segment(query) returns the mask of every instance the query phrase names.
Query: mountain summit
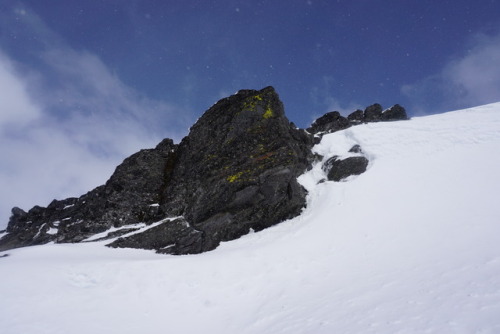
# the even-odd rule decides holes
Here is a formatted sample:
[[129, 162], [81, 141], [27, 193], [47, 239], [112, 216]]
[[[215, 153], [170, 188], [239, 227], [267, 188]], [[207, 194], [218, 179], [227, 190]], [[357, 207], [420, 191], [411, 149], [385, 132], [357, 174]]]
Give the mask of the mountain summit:
[[[0, 250], [54, 242], [59, 243], [110, 240], [108, 246], [150, 249], [169, 254], [189, 254], [205, 252], [215, 248], [223, 241], [233, 240], [252, 231], [258, 231], [299, 215], [306, 204], [306, 191], [296, 179], [322, 157], [313, 155], [311, 148], [323, 135], [361, 123], [407, 119], [404, 108], [397, 105], [384, 111], [378, 103], [363, 111], [357, 110], [346, 118], [335, 112], [328, 113], [317, 120], [306, 130], [299, 129], [286, 118], [282, 102], [272, 86], [259, 90], [242, 90], [217, 102], [192, 127], [188, 135], [178, 145], [169, 139], [163, 140], [156, 148], [143, 150], [125, 159], [106, 183], [80, 197], [52, 201], [46, 208], [37, 206], [26, 212], [19, 208], [14, 208], [5, 235], [0, 241]], [[329, 179], [336, 181], [365, 171], [368, 163], [360, 147], [352, 147], [352, 156], [343, 159], [333, 157], [322, 163]]]

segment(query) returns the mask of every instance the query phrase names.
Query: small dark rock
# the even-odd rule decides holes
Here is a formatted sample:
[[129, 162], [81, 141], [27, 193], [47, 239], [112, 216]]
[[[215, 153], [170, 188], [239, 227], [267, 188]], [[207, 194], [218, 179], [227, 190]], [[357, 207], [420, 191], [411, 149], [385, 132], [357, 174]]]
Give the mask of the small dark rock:
[[350, 125], [349, 121], [345, 117], [341, 116], [338, 111], [334, 111], [327, 113], [314, 121], [311, 126], [306, 130], [312, 134], [316, 134], [321, 132], [330, 133], [345, 129], [349, 127]]
[[348, 177], [352, 175], [357, 175], [361, 174], [366, 171], [369, 162], [368, 159], [362, 156], [351, 157], [341, 160], [336, 156], [334, 156], [326, 161], [323, 168], [327, 173], [328, 180], [333, 181], [339, 181]]
[[364, 112], [363, 121], [366, 122], [377, 122], [381, 120], [382, 111], [382, 107], [380, 104], [376, 103], [372, 105], [367, 107]]
[[353, 124], [359, 123], [363, 121], [363, 115], [364, 115], [362, 110], [359, 109], [353, 112], [354, 113], [349, 114], [347, 118], [350, 123], [355, 123]]
[[408, 117], [404, 108], [398, 104], [397, 104], [392, 107], [384, 111], [380, 117], [382, 121], [389, 121], [404, 120], [408, 120]]
[[354, 145], [348, 152], [353, 153], [362, 153], [362, 150], [360, 145], [358, 144]]

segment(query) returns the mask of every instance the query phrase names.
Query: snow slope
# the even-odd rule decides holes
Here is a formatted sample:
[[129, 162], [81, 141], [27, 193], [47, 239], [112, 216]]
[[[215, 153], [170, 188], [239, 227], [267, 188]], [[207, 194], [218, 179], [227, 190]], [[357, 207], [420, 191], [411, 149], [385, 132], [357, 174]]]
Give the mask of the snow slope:
[[315, 151], [326, 156], [344, 155], [353, 144], [359, 144], [371, 161], [366, 173], [340, 183], [328, 182], [318, 183], [324, 176], [319, 165], [299, 179], [309, 189], [309, 204], [301, 216], [268, 229], [222, 245], [213, 252], [190, 256], [166, 256], [140, 250], [108, 249], [101, 243], [47, 245], [9, 251], [11, 256], [0, 258], [0, 332], [5, 334], [82, 333], [432, 333], [500, 333], [500, 173], [500, 103], [401, 122], [366, 124], [325, 136]]

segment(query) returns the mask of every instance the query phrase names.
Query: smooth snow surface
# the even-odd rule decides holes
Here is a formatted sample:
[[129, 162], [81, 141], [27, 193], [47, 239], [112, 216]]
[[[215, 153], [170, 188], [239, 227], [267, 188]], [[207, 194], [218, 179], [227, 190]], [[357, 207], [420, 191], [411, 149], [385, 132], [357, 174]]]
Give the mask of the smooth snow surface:
[[445, 333], [500, 333], [500, 103], [471, 109], [399, 122], [362, 125], [326, 136], [314, 150], [324, 156], [345, 155], [353, 144], [360, 144], [370, 163], [366, 173], [341, 182], [319, 182], [324, 176], [319, 165], [299, 179], [310, 192], [308, 207], [300, 217], [222, 245], [213, 252], [189, 256], [167, 256], [141, 250], [109, 249], [98, 243], [45, 245], [9, 251], [10, 256], [0, 258], [0, 332], [4, 334], [153, 333]]

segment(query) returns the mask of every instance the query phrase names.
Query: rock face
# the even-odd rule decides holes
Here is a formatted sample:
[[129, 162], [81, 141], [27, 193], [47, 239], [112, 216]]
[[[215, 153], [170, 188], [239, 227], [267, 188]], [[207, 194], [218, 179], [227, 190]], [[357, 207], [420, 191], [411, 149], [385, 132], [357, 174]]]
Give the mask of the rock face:
[[[407, 119], [404, 109], [397, 105], [383, 112], [380, 105], [369, 106], [365, 111], [358, 110], [345, 118], [337, 112], [331, 112], [316, 120], [307, 131], [296, 128], [285, 116], [283, 105], [272, 86], [259, 90], [243, 90], [216, 103], [191, 127], [189, 135], [176, 145], [169, 139], [164, 140], [153, 149], [142, 150], [123, 161], [105, 184], [80, 197], [53, 201], [45, 208], [37, 205], [27, 212], [14, 207], [5, 235], [0, 240], [0, 251], [18, 247], [43, 244], [50, 242], [67, 243], [114, 239], [107, 246], [150, 249], [169, 254], [192, 254], [212, 250], [222, 242], [238, 238], [252, 230], [258, 231], [300, 214], [306, 203], [306, 191], [297, 181], [297, 177], [311, 167], [314, 158], [310, 150], [322, 134], [338, 131], [360, 123], [402, 119]], [[329, 180], [338, 181], [350, 176], [364, 172], [368, 163], [359, 146], [352, 148], [346, 160], [334, 157], [326, 161], [323, 166]]]
[[[141, 151], [128, 158], [118, 167], [107, 183], [78, 198], [54, 201], [46, 208], [36, 206], [27, 212], [15, 207], [7, 229], [8, 234], [0, 240], [0, 250], [50, 242], [80, 242], [114, 227], [116, 231], [100, 238], [123, 236], [111, 243], [110, 247], [127, 247], [153, 249], [163, 253], [180, 254], [204, 252], [215, 248], [220, 242], [237, 238], [251, 230], [260, 230], [297, 215], [305, 205], [306, 192], [297, 182], [296, 178], [310, 166], [312, 138], [291, 124], [285, 116], [283, 106], [272, 86], [259, 91], [243, 90], [232, 96], [221, 100], [206, 112], [191, 129], [189, 134], [177, 146], [169, 139], [164, 140], [154, 149]], [[164, 220], [161, 224], [135, 234], [134, 224], [142, 223], [149, 224]]]
[[149, 222], [161, 217], [158, 212], [158, 208], [150, 205], [158, 203], [160, 191], [164, 185], [164, 170], [165, 162], [175, 151], [176, 147], [170, 139], [165, 139], [154, 149], [142, 150], [126, 159], [116, 169], [114, 173], [105, 185], [99, 187], [78, 198], [70, 198], [60, 201], [54, 200], [45, 208], [37, 206], [26, 212], [18, 208], [14, 208], [6, 231], [9, 233], [0, 240], [0, 250], [47, 243], [52, 241], [59, 242], [79, 242], [97, 233], [103, 232], [112, 227], [118, 227], [144, 221]]
[[[286, 118], [282, 104], [273, 88], [268, 87], [260, 91], [243, 90], [228, 98], [221, 100], [206, 112], [191, 129], [189, 135], [181, 141], [174, 160], [167, 170], [166, 184], [161, 194], [161, 210], [168, 216], [183, 216], [189, 224], [189, 252], [201, 252], [213, 249], [222, 241], [231, 240], [248, 233], [250, 229], [260, 230], [297, 215], [305, 205], [305, 191], [297, 182], [297, 177], [304, 172], [311, 162], [311, 138], [302, 130], [296, 129]], [[187, 253], [185, 244], [177, 242], [169, 248], [160, 251], [175, 254]], [[123, 239], [111, 245], [116, 246], [130, 247], [136, 242], [132, 236], [129, 243]]]

